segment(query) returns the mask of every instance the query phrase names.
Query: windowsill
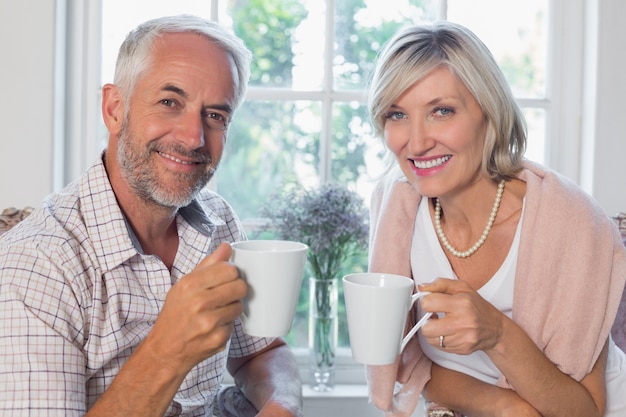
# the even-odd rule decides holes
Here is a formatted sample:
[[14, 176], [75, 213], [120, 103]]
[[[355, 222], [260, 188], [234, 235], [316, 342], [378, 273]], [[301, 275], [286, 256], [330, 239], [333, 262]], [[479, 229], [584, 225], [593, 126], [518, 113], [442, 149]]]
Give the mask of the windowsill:
[[338, 398], [344, 399], [351, 398], [361, 398], [368, 399], [367, 386], [365, 385], [351, 385], [346, 384], [336, 385], [332, 391], [321, 392], [313, 390], [310, 385], [305, 383], [303, 386], [303, 394], [304, 398], [325, 398], [323, 399]]
[[364, 385], [357, 385], [337, 384], [332, 391], [326, 392], [318, 392], [311, 389], [309, 385], [305, 382], [303, 386], [303, 414], [308, 417], [348, 416], [371, 417], [379, 417], [382, 412], [370, 403], [367, 394], [367, 387]]
[[[308, 349], [304, 348], [293, 348], [303, 382], [302, 388], [304, 409], [304, 416], [311, 417], [345, 416], [374, 417], [380, 417], [383, 413], [369, 402], [368, 391], [366, 386], [364, 365], [358, 363], [353, 360], [350, 348], [338, 348], [335, 364], [335, 386], [332, 391], [320, 392], [313, 390], [310, 385]], [[423, 417], [424, 413], [423, 401], [421, 398], [413, 417]], [[232, 378], [227, 373], [224, 384], [233, 383]]]
[[[350, 347], [341, 347], [337, 349], [335, 360], [335, 386], [362, 386], [366, 395], [365, 365], [355, 361], [352, 357], [352, 353]], [[304, 386], [308, 385], [310, 381], [310, 363], [309, 350], [306, 348], [293, 348], [293, 352], [295, 356]]]
[[[311, 389], [309, 385], [305, 383], [303, 386], [304, 408], [304, 415], [308, 417], [348, 416], [371, 417], [379, 417], [384, 413], [370, 403], [367, 392], [367, 387], [363, 385], [340, 384], [335, 386], [334, 390], [329, 392], [318, 392]], [[423, 398], [421, 397], [412, 417], [424, 417], [425, 409]]]
[[[380, 417], [383, 413], [368, 401], [369, 399], [366, 385], [358, 384], [337, 384], [332, 391], [324, 392], [319, 392], [312, 389], [309, 384], [305, 383], [302, 388], [303, 392], [303, 414], [308, 417], [348, 416], [371, 417]], [[424, 405], [423, 398], [421, 398], [412, 417], [424, 417]]]

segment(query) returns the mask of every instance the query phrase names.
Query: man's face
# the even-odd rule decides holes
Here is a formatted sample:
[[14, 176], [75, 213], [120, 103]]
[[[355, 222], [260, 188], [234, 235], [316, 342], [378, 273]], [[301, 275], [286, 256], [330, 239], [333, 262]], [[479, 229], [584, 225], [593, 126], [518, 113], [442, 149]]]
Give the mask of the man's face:
[[227, 128], [232, 116], [234, 96], [235, 69], [231, 57], [205, 38], [195, 34], [165, 34], [155, 41], [152, 64], [138, 81], [130, 100], [128, 113], [117, 137], [118, 169], [125, 184], [144, 201], [166, 207], [175, 208], [187, 205], [207, 183], [213, 175], [221, 157], [227, 136]]

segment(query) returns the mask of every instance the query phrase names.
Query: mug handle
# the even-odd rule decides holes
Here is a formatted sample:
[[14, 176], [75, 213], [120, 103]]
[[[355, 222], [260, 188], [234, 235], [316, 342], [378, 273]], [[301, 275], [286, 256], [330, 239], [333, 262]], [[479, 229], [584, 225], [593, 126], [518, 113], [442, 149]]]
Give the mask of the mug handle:
[[[417, 332], [428, 320], [432, 315], [431, 311], [424, 314], [424, 315], [408, 333], [403, 339], [401, 344], [400, 353], [402, 352], [408, 343], [411, 339]], [[414, 303], [419, 299], [426, 295], [430, 294], [430, 292], [418, 292], [412, 295], [410, 304], [409, 309], [413, 307]]]

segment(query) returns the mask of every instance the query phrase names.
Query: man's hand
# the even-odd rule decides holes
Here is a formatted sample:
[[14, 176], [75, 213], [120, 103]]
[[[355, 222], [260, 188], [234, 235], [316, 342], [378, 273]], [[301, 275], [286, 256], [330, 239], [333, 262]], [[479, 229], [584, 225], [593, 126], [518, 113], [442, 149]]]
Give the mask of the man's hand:
[[222, 243], [215, 252], [206, 258], [190, 273], [181, 279], [170, 289], [162, 310], [157, 319], [153, 328], [144, 342], [157, 358], [167, 358], [168, 366], [175, 366], [185, 374], [198, 363], [224, 349], [232, 333], [235, 319], [239, 317], [243, 310], [242, 299], [247, 295], [247, 284], [239, 277], [237, 268], [228, 262], [231, 255], [230, 244]]
[[158, 416], [164, 413], [188, 372], [198, 363], [224, 349], [232, 333], [235, 319], [240, 315], [243, 309], [241, 301], [247, 294], [247, 284], [239, 278], [237, 268], [227, 262], [231, 253], [230, 245], [223, 243], [215, 252], [206, 258], [190, 273], [173, 286], [167, 296], [163, 308], [149, 334], [125, 363], [109, 388], [89, 411], [88, 416]]

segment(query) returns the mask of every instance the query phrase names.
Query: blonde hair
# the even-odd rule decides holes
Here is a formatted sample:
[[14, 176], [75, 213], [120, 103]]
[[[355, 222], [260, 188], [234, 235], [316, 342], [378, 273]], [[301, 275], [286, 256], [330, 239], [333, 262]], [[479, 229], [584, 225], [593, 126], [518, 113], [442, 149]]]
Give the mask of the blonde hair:
[[378, 56], [375, 68], [369, 83], [368, 96], [369, 113], [376, 133], [383, 138], [386, 112], [396, 99], [408, 88], [437, 68], [445, 67], [470, 91], [480, 106], [488, 123], [483, 153], [482, 168], [493, 178], [503, 178], [512, 176], [521, 170], [521, 163], [526, 147], [526, 124], [520, 109], [503, 74], [488, 49], [479, 38], [468, 29], [460, 25], [445, 21], [441, 21], [430, 25], [411, 26], [399, 31], [384, 47]]

